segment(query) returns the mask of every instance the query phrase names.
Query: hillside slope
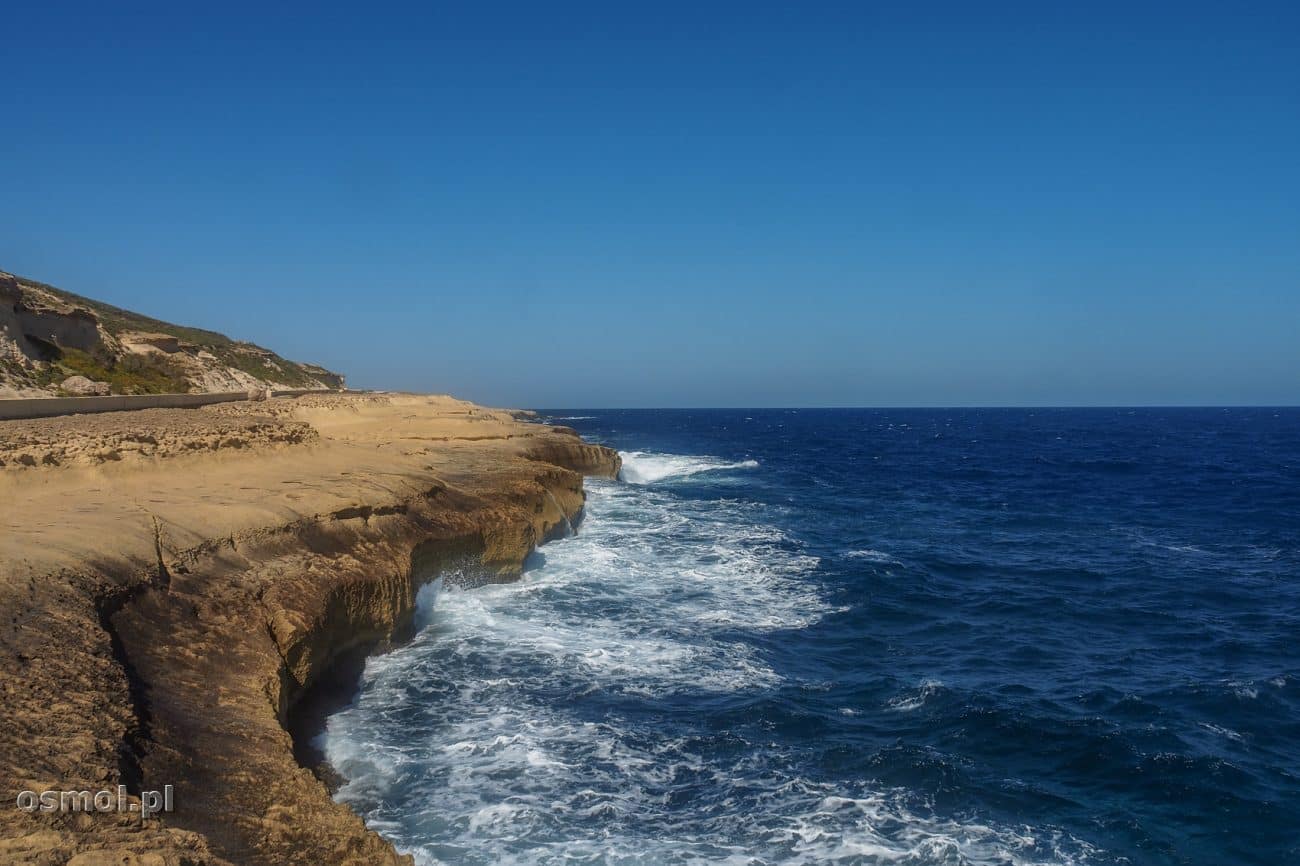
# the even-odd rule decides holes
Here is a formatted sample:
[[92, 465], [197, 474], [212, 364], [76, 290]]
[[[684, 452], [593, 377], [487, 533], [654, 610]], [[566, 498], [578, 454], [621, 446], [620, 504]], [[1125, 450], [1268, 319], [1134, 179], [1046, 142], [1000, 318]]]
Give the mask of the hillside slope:
[[341, 388], [345, 382], [342, 376], [315, 365], [290, 361], [267, 349], [211, 331], [175, 325], [99, 302], [38, 282], [0, 271], [0, 397], [109, 393], [121, 394], [215, 392], [274, 387], [296, 389]]

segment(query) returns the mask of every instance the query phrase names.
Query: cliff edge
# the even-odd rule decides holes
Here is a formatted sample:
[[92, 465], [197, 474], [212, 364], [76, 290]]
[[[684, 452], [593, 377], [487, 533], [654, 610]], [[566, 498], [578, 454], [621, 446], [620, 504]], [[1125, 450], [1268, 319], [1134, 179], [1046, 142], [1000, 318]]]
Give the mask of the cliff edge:
[[[295, 761], [288, 723], [293, 707], [346, 656], [397, 641], [410, 629], [418, 587], [442, 572], [470, 582], [513, 579], [530, 550], [578, 516], [584, 501], [583, 474], [616, 475], [618, 454], [584, 442], [573, 433], [442, 396], [314, 395], [192, 409], [0, 422], [0, 688], [11, 721], [0, 734], [0, 786], [10, 805], [0, 810], [0, 862], [39, 864], [374, 864], [410, 862], [331, 797], [325, 784]], [[120, 783], [135, 803], [139, 792], [174, 786], [174, 811], [143, 821], [138, 814], [30, 813], [14, 808], [18, 791], [115, 789]]]

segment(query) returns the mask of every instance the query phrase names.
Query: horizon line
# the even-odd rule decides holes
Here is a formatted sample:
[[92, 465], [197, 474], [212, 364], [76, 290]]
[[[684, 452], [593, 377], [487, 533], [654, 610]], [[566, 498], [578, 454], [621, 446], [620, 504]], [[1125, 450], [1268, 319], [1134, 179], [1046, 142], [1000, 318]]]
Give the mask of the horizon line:
[[1291, 410], [1300, 409], [1300, 404], [1260, 404], [1026, 404], [904, 405], [841, 405], [767, 406], [624, 406], [607, 407], [585, 406], [536, 408], [531, 410], [541, 413], [583, 411], [806, 411], [901, 410], [968, 410], [972, 409], [991, 410], [1074, 410], [1087, 409], [1110, 410], [1179, 409], [1282, 409]]

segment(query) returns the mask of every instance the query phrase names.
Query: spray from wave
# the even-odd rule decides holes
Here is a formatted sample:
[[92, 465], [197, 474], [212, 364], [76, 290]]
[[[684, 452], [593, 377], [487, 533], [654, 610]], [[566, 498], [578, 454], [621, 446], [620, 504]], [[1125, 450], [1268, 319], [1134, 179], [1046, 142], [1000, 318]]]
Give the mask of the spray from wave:
[[638, 451], [620, 452], [623, 462], [619, 478], [623, 481], [634, 484], [649, 484], [670, 479], [678, 479], [696, 475], [730, 470], [759, 468], [756, 460], [726, 461], [711, 457], [654, 453]]
[[624, 454], [624, 483], [591, 481], [586, 519], [577, 535], [543, 547], [540, 565], [516, 583], [467, 590], [441, 586], [421, 593], [420, 632], [409, 645], [368, 662], [360, 695], [351, 707], [331, 717], [321, 743], [329, 760], [349, 781], [337, 794], [422, 866], [433, 864], [812, 864], [817, 863], [1024, 864], [1085, 862], [1087, 847], [1053, 835], [938, 816], [923, 795], [816, 772], [817, 754], [775, 738], [765, 717], [782, 719], [787, 693], [821, 687], [774, 666], [765, 647], [836, 612], [813, 577], [820, 562], [777, 528], [759, 503], [677, 497], [675, 483], [704, 474], [753, 470], [757, 462], [630, 451]]

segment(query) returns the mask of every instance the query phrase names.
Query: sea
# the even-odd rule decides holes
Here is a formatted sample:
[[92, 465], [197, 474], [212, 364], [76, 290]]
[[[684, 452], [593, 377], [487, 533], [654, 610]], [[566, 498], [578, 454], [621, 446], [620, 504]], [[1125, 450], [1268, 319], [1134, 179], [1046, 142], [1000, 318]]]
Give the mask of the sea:
[[1175, 864], [1300, 864], [1300, 408], [1095, 409], [567, 410], [546, 417], [623, 452], [621, 478], [587, 481], [588, 501], [575, 533], [540, 547], [518, 583], [465, 588], [450, 574], [421, 591], [418, 632], [408, 644], [368, 661], [355, 700], [329, 718], [318, 743], [347, 782], [335, 795], [419, 864]]

